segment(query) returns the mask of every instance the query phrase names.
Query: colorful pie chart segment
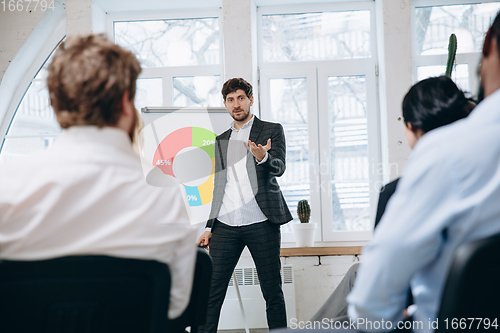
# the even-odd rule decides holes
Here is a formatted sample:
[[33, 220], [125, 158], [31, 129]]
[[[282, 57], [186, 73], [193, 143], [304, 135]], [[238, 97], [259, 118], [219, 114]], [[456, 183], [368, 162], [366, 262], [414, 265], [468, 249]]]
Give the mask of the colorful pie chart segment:
[[200, 206], [210, 203], [213, 198], [214, 177], [215, 165], [214, 146], [216, 134], [211, 131], [200, 127], [186, 127], [174, 131], [166, 136], [157, 147], [154, 155], [153, 164], [161, 169], [163, 173], [176, 177], [184, 185], [188, 199], [189, 205], [193, 207]]

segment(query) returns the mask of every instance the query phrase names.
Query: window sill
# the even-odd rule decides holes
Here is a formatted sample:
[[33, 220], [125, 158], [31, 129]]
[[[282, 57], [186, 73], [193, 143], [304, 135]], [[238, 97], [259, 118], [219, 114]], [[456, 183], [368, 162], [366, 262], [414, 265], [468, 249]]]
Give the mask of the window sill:
[[341, 247], [303, 247], [285, 248], [281, 248], [280, 257], [290, 257], [313, 256], [329, 256], [352, 255], [361, 255], [362, 246], [343, 246]]

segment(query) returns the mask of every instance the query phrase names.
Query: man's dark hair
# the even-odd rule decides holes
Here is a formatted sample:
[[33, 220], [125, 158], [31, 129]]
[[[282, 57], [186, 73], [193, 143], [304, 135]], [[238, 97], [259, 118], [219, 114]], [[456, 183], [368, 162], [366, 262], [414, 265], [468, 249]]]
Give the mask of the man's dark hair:
[[411, 88], [404, 98], [402, 107], [403, 109], [403, 116], [405, 124], [411, 123], [413, 130], [420, 129], [425, 133], [442, 126], [447, 125], [457, 120], [467, 117], [473, 107], [470, 101], [449, 77], [443, 76], [433, 77], [420, 81]]
[[491, 50], [492, 38], [496, 38], [497, 43], [497, 47], [500, 55], [500, 10], [497, 14], [497, 15], [487, 33], [484, 41], [483, 50], [483, 56], [486, 57], [488, 56]]
[[248, 98], [252, 97], [253, 95], [253, 90], [252, 85], [242, 78], [232, 78], [224, 83], [221, 92], [223, 96], [224, 102], [226, 99], [227, 95], [234, 92], [239, 89], [242, 89], [245, 93]]

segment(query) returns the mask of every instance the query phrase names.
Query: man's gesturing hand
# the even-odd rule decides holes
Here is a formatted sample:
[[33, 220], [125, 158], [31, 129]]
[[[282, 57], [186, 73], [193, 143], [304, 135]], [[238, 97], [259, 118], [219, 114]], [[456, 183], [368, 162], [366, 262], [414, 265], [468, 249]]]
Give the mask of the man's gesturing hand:
[[246, 143], [245, 146], [252, 154], [257, 160], [259, 162], [261, 162], [264, 157], [266, 156], [266, 152], [271, 149], [271, 139], [269, 138], [266, 145], [262, 146], [261, 144], [257, 145], [253, 142], [249, 140], [248, 141], [248, 146]]
[[206, 246], [208, 250], [209, 247], [210, 241], [210, 240], [212, 236], [212, 233], [209, 231], [205, 231], [200, 237], [197, 243], [198, 243], [199, 246]]

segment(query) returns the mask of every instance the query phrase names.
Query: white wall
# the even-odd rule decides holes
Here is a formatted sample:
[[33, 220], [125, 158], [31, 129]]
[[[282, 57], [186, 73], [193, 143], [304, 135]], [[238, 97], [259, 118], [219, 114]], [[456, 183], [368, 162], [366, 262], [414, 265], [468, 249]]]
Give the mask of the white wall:
[[[257, 22], [256, 15], [256, 6], [252, 0], [223, 0], [222, 4], [223, 12], [223, 20], [222, 25], [225, 80], [237, 77], [241, 77], [247, 80], [255, 87], [254, 92], [254, 99], [258, 101], [257, 62], [256, 26]], [[258, 107], [259, 103], [254, 103], [252, 113], [259, 115]]]
[[282, 259], [282, 264], [287, 265], [293, 265], [295, 284], [296, 309], [297, 321], [306, 321], [311, 319], [313, 315], [317, 312], [334, 291], [350, 267], [355, 263], [359, 263], [360, 257], [356, 256], [317, 256], [315, 257], [290, 257]]
[[0, 31], [2, 32], [0, 42], [0, 81], [1, 81], [8, 67], [14, 58], [28, 38], [37, 24], [45, 13], [42, 11], [32, 11], [12, 12], [0, 10]]
[[411, 5], [411, 0], [377, 0], [376, 5], [378, 60], [379, 58], [379, 94], [382, 143], [382, 159], [385, 165], [385, 181], [392, 180], [400, 176], [403, 170], [407, 159], [411, 152], [404, 135], [401, 108], [403, 97], [412, 85]]
[[[410, 16], [410, 0], [376, 0], [377, 16], [378, 54], [380, 74], [379, 81], [383, 144], [383, 158], [387, 166], [394, 164], [398, 166], [386, 170], [386, 181], [399, 175], [409, 154], [409, 150], [404, 139], [400, 118], [402, 98], [412, 83], [412, 72]], [[211, 0], [202, 3], [209, 5], [223, 5], [224, 58], [226, 77], [242, 76], [248, 78], [257, 87], [255, 37], [255, 2], [251, 0]], [[297, 313], [298, 320], [308, 320], [321, 306], [338, 284], [351, 265], [358, 260], [356, 256], [337, 256], [333, 257], [310, 257], [282, 258], [283, 264], [293, 264], [295, 270]], [[17, 87], [20, 80], [16, 77], [26, 72], [32, 58], [26, 56], [28, 50], [22, 50], [30, 36], [36, 34], [37, 30], [54, 29], [50, 25], [50, 19], [61, 19], [56, 15], [50, 16], [47, 23], [42, 21], [43, 12], [0, 12], [0, 79], [4, 78], [9, 66], [16, 61], [26, 62], [8, 81], [0, 83], [0, 95], [8, 96], [10, 101], [13, 88]], [[64, 15], [68, 32], [76, 33], [97, 32], [104, 30], [104, 14], [115, 7], [113, 0], [67, 0], [67, 13], [62, 1], [56, 2], [57, 9]], [[135, 6], [139, 3], [144, 9], [143, 2], [125, 1], [119, 6], [121, 10]], [[250, 266], [248, 252], [237, 266]], [[146, 3], [150, 6], [167, 6], [165, 1], [154, 1]], [[0, 99], [0, 120], [4, 118], [6, 108]], [[175, 2], [176, 7], [182, 7], [183, 3], [188, 7], [191, 1]], [[3, 121], [1, 128], [5, 127], [10, 118]], [[267, 1], [257, 0], [258, 5], [264, 5]], [[276, 0], [272, 4], [281, 2]]]

